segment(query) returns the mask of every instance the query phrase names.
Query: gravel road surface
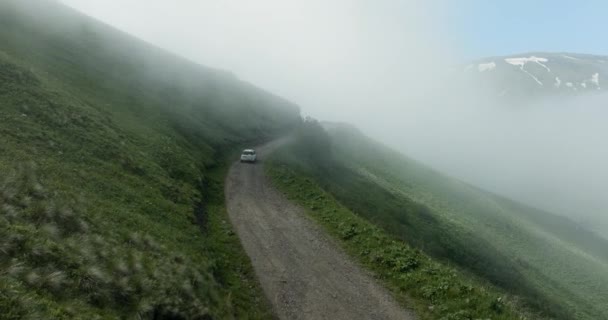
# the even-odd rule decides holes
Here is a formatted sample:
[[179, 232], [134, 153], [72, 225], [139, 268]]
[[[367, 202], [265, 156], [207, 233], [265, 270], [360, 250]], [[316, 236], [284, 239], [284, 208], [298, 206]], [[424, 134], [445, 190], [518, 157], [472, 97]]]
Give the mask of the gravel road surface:
[[354, 263], [324, 231], [306, 215], [302, 209], [289, 201], [271, 185], [264, 172], [263, 163], [264, 157], [282, 142], [277, 141], [256, 149], [261, 160], [255, 164], [235, 163], [230, 169], [226, 183], [226, 199], [230, 219], [252, 263], [266, 295], [271, 302], [278, 319], [330, 319], [334, 320], [379, 319], [415, 319], [412, 313], [402, 308], [391, 296], [389, 292], [378, 284], [370, 274]]

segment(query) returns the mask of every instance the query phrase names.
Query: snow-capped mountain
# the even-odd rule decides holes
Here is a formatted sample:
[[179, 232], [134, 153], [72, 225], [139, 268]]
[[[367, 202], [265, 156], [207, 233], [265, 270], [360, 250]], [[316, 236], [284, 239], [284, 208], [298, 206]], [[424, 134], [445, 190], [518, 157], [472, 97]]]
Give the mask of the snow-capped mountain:
[[466, 77], [487, 88], [491, 95], [496, 95], [507, 98], [530, 98], [550, 95], [579, 95], [577, 94], [604, 92], [608, 91], [608, 56], [583, 54], [533, 52], [519, 55], [485, 58], [464, 66], [464, 73]]

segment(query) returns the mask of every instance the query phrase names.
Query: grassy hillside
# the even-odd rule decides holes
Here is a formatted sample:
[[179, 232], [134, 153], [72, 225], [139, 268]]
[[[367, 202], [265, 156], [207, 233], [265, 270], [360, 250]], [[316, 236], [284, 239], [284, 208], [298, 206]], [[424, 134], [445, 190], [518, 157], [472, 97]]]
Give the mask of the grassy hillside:
[[394, 236], [440, 261], [454, 266], [471, 276], [490, 283], [516, 297], [529, 307], [557, 319], [608, 319], [608, 261], [607, 242], [566, 219], [533, 209], [486, 192], [440, 174], [377, 143], [350, 127], [342, 125], [327, 125], [327, 131], [308, 123], [293, 142], [275, 154], [275, 162], [303, 175], [311, 177], [327, 192], [348, 209]]
[[112, 29], [51, 1], [38, 0], [5, 0], [0, 2], [0, 216], [0, 319], [82, 318], [227, 319], [234, 318], [266, 319], [271, 315], [236, 237], [227, 223], [223, 203], [222, 173], [229, 155], [236, 148], [275, 137], [300, 121], [298, 108], [281, 99], [259, 90], [225, 72], [209, 69], [184, 60]]
[[337, 238], [350, 255], [358, 259], [360, 263], [369, 269], [391, 289], [398, 300], [413, 310], [420, 319], [450, 319], [455, 320], [478, 319], [524, 319], [528, 315], [514, 301], [506, 299], [503, 293], [456, 271], [455, 269], [437, 262], [423, 252], [408, 245], [353, 212], [342, 204], [331, 194], [326, 191], [310, 176], [285, 164], [272, 161], [266, 172], [277, 186], [293, 201], [308, 209], [308, 213], [327, 230], [329, 234]]

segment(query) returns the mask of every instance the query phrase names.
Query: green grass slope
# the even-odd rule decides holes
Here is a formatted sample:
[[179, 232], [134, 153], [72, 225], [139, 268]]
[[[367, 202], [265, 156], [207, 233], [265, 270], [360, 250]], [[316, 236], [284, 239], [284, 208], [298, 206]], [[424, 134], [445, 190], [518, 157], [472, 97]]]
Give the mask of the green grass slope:
[[561, 319], [608, 319], [608, 243], [603, 239], [583, 229], [566, 219], [519, 204], [442, 175], [364, 136], [354, 128], [342, 125], [326, 125], [327, 133], [312, 125], [307, 125], [292, 143], [276, 153], [275, 161], [311, 177], [345, 207], [396, 237], [436, 259], [454, 266], [471, 276], [490, 283], [514, 296], [528, 307], [551, 317]]
[[310, 176], [283, 163], [271, 161], [266, 171], [276, 186], [286, 194], [288, 198], [306, 208], [310, 216], [323, 226], [329, 234], [337, 238], [347, 252], [367, 268], [391, 290], [397, 299], [407, 307], [414, 310], [419, 319], [449, 319], [456, 320], [479, 319], [527, 319], [532, 314], [523, 310], [515, 300], [506, 299], [504, 293], [436, 261], [421, 251], [410, 246], [356, 214], [342, 204], [331, 194], [326, 191]]
[[230, 74], [196, 65], [112, 29], [52, 1], [39, 0], [5, 0], [0, 2], [0, 186], [0, 319], [49, 319], [96, 318], [191, 319], [270, 318], [271, 313], [252, 274], [251, 267], [228, 223], [223, 205], [222, 174], [228, 158], [236, 148], [280, 135], [300, 121], [298, 107], [238, 80]]

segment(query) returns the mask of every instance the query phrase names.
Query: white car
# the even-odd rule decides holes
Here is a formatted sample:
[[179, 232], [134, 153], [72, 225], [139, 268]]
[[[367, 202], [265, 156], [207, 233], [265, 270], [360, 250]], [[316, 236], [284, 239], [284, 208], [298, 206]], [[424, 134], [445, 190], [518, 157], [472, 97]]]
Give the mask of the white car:
[[242, 153], [240, 158], [240, 162], [248, 162], [255, 163], [257, 160], [257, 155], [254, 149], [244, 149]]

